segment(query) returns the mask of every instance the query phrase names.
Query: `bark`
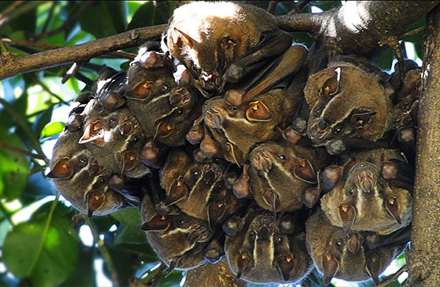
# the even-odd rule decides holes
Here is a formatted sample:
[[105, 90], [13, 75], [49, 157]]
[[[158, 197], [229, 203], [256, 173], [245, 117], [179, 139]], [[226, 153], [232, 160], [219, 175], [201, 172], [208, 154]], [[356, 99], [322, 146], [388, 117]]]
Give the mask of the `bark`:
[[167, 26], [165, 25], [156, 26], [136, 29], [112, 36], [70, 47], [61, 48], [25, 56], [18, 57], [2, 54], [0, 65], [0, 80], [10, 77], [17, 74], [68, 64], [76, 62], [86, 62], [92, 58], [121, 49], [132, 47], [139, 46], [147, 41], [159, 38]]
[[420, 102], [416, 166], [416, 176], [414, 194], [414, 200], [413, 225], [410, 256], [410, 286], [417, 287], [440, 287], [440, 241], [439, 237], [440, 223], [440, 126], [440, 96], [439, 92], [440, 88], [440, 10], [438, 6], [428, 17], [428, 32], [425, 38], [424, 65], [422, 75], [422, 94]]
[[287, 31], [298, 32], [310, 32], [319, 46], [334, 53], [341, 54], [355, 54], [361, 56], [370, 57], [380, 48], [381, 43], [388, 42], [401, 35], [417, 20], [423, 16], [439, 3], [438, 1], [347, 1], [343, 6], [318, 14], [293, 14], [277, 17], [279, 27]]

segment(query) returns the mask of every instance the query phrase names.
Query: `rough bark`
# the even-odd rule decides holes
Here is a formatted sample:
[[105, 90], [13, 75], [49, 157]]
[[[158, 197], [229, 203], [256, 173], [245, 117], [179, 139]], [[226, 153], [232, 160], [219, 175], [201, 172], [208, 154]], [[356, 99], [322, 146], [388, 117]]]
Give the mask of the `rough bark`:
[[428, 32], [425, 38], [424, 66], [422, 76], [423, 87], [419, 111], [419, 118], [416, 167], [416, 177], [414, 193], [414, 201], [413, 224], [410, 257], [410, 286], [417, 287], [440, 287], [440, 240], [439, 236], [440, 224], [440, 127], [440, 51], [440, 10], [438, 6], [428, 17]]
[[277, 17], [278, 24], [281, 28], [287, 31], [298, 32], [310, 32], [317, 42], [322, 48], [338, 54], [356, 54], [361, 56], [370, 57], [380, 48], [380, 43], [389, 42], [394, 37], [399, 36], [408, 30], [409, 26], [430, 11], [440, 1], [348, 1], [343, 6], [318, 14], [293, 14]]
[[0, 64], [0, 80], [10, 77], [17, 74], [68, 64], [76, 62], [86, 62], [92, 58], [121, 49], [132, 47], [139, 46], [149, 40], [159, 38], [165, 29], [166, 25], [156, 26], [136, 29], [112, 36], [100, 39], [75, 46], [56, 49], [34, 54], [26, 56], [16, 57], [9, 55], [2, 54], [2, 58]]

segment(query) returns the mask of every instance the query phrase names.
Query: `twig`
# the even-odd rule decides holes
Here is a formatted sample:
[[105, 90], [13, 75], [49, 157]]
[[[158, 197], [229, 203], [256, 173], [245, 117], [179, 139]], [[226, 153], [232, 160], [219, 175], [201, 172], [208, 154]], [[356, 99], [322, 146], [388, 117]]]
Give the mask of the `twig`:
[[404, 39], [408, 37], [412, 36], [424, 31], [426, 27], [424, 26], [417, 28], [404, 34], [400, 37], [400, 39]]
[[42, 29], [42, 33], [44, 33], [46, 32], [52, 18], [57, 2], [52, 2], [52, 4], [49, 10], [47, 18]]
[[83, 63], [79, 63], [75, 62], [69, 69], [63, 77], [61, 81], [62, 85], [63, 84], [71, 77], [77, 74], [78, 71], [82, 64]]
[[136, 29], [112, 36], [100, 39], [79, 45], [51, 50], [34, 54], [15, 58], [13, 62], [9, 61], [3, 64], [0, 68], [0, 80], [17, 74], [22, 73], [78, 62], [86, 62], [90, 59], [111, 52], [122, 49], [141, 45], [147, 41], [157, 38], [161, 35], [167, 26], [166, 24], [156, 26]]
[[8, 221], [11, 226], [15, 226], [14, 222], [13, 222], [11, 217], [10, 215], [3, 205], [1, 201], [0, 202], [0, 211], [4, 216], [7, 221]]
[[387, 286], [387, 285], [395, 280], [401, 275], [405, 272], [409, 271], [408, 270], [407, 265], [404, 265], [395, 273], [389, 276], [380, 283], [377, 287], [383, 287]]
[[0, 140], [0, 148], [3, 148], [14, 152], [18, 154], [20, 154], [34, 158], [44, 160], [44, 156], [43, 158], [41, 155], [30, 152], [16, 147], [2, 142]]
[[0, 27], [3, 23], [3, 21], [8, 21], [10, 15], [8, 15], [18, 9], [18, 7], [25, 3], [25, 1], [15, 1], [3, 11], [0, 15]]
[[24, 4], [22, 5], [16, 5], [21, 6], [18, 10], [16, 7], [15, 7], [6, 13], [2, 14], [3, 17], [0, 18], [0, 27], [4, 26], [7, 23], [12, 19], [16, 18], [34, 9], [38, 6], [44, 4], [45, 4], [46, 1], [21, 1], [24, 2], [19, 4]]
[[43, 89], [44, 90], [52, 96], [56, 98], [59, 102], [65, 105], [69, 105], [69, 103], [68, 103], [58, 95], [51, 91], [49, 87], [38, 78], [37, 76], [33, 75], [32, 76], [34, 79]]
[[96, 2], [97, 1], [88, 1], [84, 3], [80, 3], [82, 4], [74, 14], [66, 20], [64, 22], [62, 25], [53, 30], [48, 32], [44, 32], [38, 35], [34, 35], [32, 38], [33, 41], [37, 41], [43, 38], [47, 38], [57, 34], [65, 30], [73, 25], [76, 20], [80, 17], [83, 12], [87, 10], [90, 6]]
[[93, 222], [88, 216], [84, 215], [83, 216], [83, 217], [86, 223], [90, 228], [95, 242], [98, 243], [98, 246], [102, 256], [106, 263], [112, 278], [115, 287], [117, 287], [121, 286], [118, 278], [117, 271], [110, 254], [103, 240], [99, 238], [99, 233], [96, 226]]
[[26, 118], [16, 111], [15, 110], [7, 101], [1, 98], [0, 99], [0, 104], [14, 117], [18, 124], [19, 124], [30, 140], [34, 148], [48, 165], [49, 161], [42, 150], [39, 142], [33, 134], [31, 130], [28, 125]]
[[[66, 48], [66, 46], [57, 45], [41, 43], [31, 42], [22, 41], [18, 41], [7, 38], [3, 38], [2, 40], [3, 42], [13, 46], [31, 47], [36, 48], [47, 49], [49, 50], [61, 48]], [[125, 58], [133, 60], [136, 56], [137, 55], [132, 53], [121, 51], [117, 51], [106, 54], [98, 56], [98, 57], [103, 58]]]

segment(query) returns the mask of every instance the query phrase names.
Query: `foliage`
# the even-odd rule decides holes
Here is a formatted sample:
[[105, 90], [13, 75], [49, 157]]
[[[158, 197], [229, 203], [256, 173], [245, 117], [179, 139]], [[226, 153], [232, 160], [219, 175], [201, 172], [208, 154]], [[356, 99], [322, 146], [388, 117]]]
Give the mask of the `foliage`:
[[[93, 81], [102, 67], [109, 66], [118, 69], [128, 64], [128, 59], [98, 58], [82, 65], [77, 78], [69, 78], [65, 84], [60, 83], [69, 67], [64, 66], [12, 77], [1, 82], [0, 95], [0, 286], [103, 286], [107, 281], [100, 280], [106, 275], [111, 278], [110, 261], [114, 265], [120, 284], [127, 287], [132, 277], [142, 278], [142, 283], [152, 279], [161, 269], [154, 269], [160, 262], [146, 241], [144, 233], [140, 229], [139, 217], [136, 209], [128, 209], [109, 216], [95, 218], [91, 221], [86, 221], [72, 209], [66, 201], [53, 196], [56, 192], [50, 180], [45, 175], [52, 147], [66, 120], [66, 104], [83, 90], [91, 89], [83, 83], [88, 79]], [[166, 23], [169, 16], [176, 5], [175, 1], [119, 2], [97, 1], [15, 2], [1, 1], [0, 6], [0, 31], [3, 38], [12, 40], [6, 47], [13, 55], [24, 55], [46, 50], [37, 44], [70, 46], [123, 32], [134, 28]], [[295, 5], [305, 12], [316, 11], [316, 7], [324, 11], [340, 5], [340, 1], [297, 1]], [[178, 286], [184, 276], [183, 272], [175, 272], [161, 279], [159, 286]], [[388, 49], [375, 61], [382, 69], [390, 69], [393, 58], [392, 51]], [[275, 11], [276, 15], [286, 14], [294, 9], [293, 1], [280, 2]], [[322, 281], [314, 271], [304, 282], [303, 286], [322, 286]], [[296, 41], [310, 46], [313, 41], [306, 33], [292, 33]], [[415, 44], [419, 55], [423, 35], [417, 34], [405, 40]], [[93, 230], [95, 243], [87, 244], [85, 234], [90, 224]], [[397, 281], [387, 286], [401, 286]], [[103, 262], [104, 268], [99, 271], [99, 262]], [[424, 24], [418, 21], [413, 28]], [[10, 21], [4, 20], [7, 12]], [[136, 48], [127, 51], [136, 53]]]

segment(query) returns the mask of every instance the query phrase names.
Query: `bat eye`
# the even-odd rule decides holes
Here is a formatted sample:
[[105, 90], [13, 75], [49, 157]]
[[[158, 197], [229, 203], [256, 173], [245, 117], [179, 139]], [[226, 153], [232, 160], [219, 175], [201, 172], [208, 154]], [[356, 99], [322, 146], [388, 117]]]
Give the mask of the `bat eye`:
[[323, 107], [318, 107], [320, 108], [316, 108], [314, 111], [314, 115], [317, 116], [318, 116], [322, 113]]
[[234, 111], [233, 112], [238, 110], [238, 107], [233, 105], [227, 105], [227, 109], [230, 111]]
[[162, 86], [162, 91], [166, 92], [167, 91], [170, 89], [170, 85], [166, 83], [165, 82]]
[[350, 195], [353, 195], [355, 193], [355, 189], [354, 188], [349, 190]]
[[78, 157], [78, 162], [80, 167], [82, 167], [86, 166], [86, 165], [88, 161], [87, 162], [87, 157], [83, 155], [82, 155]]
[[331, 77], [326, 80], [323, 85], [321, 89], [321, 94], [330, 99], [334, 96], [339, 93], [340, 85], [340, 69], [339, 67], [335, 70], [335, 74]]
[[333, 134], [337, 135], [338, 134], [343, 130], [339, 127], [338, 127], [333, 130]]
[[283, 240], [282, 236], [278, 236], [277, 239], [278, 243], [282, 243], [283, 241]]
[[273, 118], [272, 114], [268, 108], [263, 102], [258, 101], [254, 101], [250, 103], [246, 111], [246, 116], [247, 120], [252, 121], [268, 121]]
[[254, 240], [256, 236], [256, 233], [252, 231], [253, 232], [250, 232], [249, 236], [250, 240]]
[[285, 160], [287, 159], [285, 155], [281, 154], [282, 155], [278, 155], [279, 158], [284, 161]]

